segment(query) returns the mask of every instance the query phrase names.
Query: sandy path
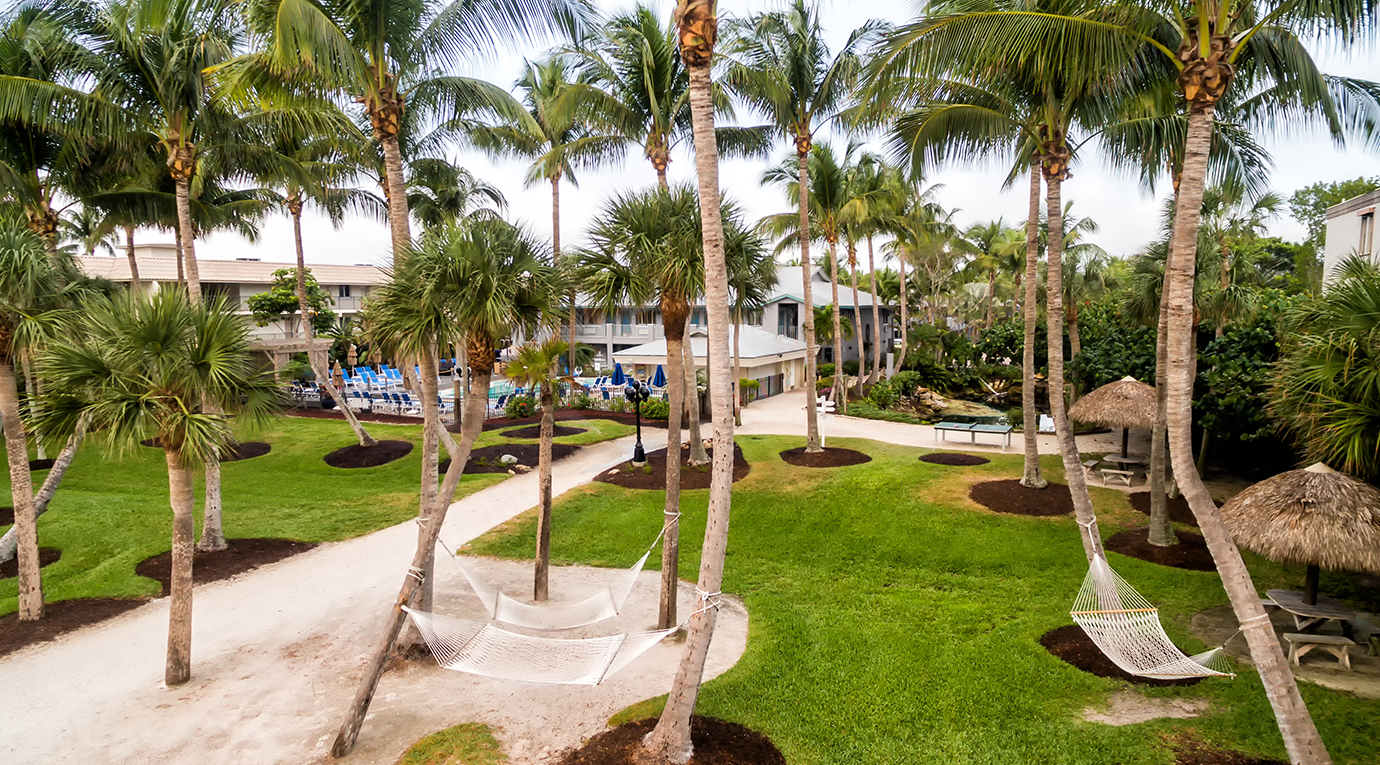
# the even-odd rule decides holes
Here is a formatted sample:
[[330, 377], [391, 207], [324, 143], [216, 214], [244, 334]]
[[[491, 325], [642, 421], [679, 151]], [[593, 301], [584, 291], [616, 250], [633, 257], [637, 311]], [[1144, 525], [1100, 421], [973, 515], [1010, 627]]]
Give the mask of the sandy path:
[[[11, 765], [64, 762], [145, 763], [303, 763], [323, 756], [382, 628], [382, 621], [415, 545], [415, 524], [406, 523], [353, 540], [327, 545], [229, 581], [197, 587], [192, 682], [171, 691], [161, 687], [167, 614], [167, 600], [156, 601], [113, 620], [0, 659], [0, 760]], [[534, 762], [549, 748], [562, 748], [600, 730], [611, 712], [669, 688], [680, 646], [665, 643], [599, 688], [531, 686], [475, 678], [418, 663], [385, 675], [351, 763], [389, 763], [421, 735], [458, 722], [478, 720], [498, 725], [515, 762]], [[512, 478], [456, 503], [449, 514], [443, 538], [452, 546], [463, 544], [530, 507], [536, 494], [536, 474]], [[557, 494], [587, 481], [631, 452], [630, 438], [587, 447], [555, 467]], [[735, 663], [746, 642], [746, 612], [737, 604], [725, 609], [710, 661], [714, 675]], [[626, 611], [643, 616], [589, 628], [591, 635], [646, 628], [655, 611], [656, 573], [646, 573], [639, 581]], [[480, 617], [479, 607], [455, 567], [442, 564], [437, 579], [438, 611]], [[596, 569], [563, 569], [552, 573], [553, 599], [578, 598], [616, 572]], [[527, 590], [528, 565], [485, 561], [485, 572], [515, 595]], [[664, 433], [648, 432], [648, 448], [664, 447]], [[692, 588], [682, 590], [683, 613], [691, 610]]]

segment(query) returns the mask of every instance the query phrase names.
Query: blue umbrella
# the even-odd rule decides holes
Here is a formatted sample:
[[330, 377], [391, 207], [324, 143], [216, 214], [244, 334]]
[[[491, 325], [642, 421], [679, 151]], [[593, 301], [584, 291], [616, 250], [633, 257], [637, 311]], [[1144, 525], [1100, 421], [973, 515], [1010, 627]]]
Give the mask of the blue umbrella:
[[654, 374], [651, 385], [655, 387], [665, 387], [667, 382], [665, 374], [662, 366], [658, 365]]
[[621, 363], [616, 363], [614, 369], [613, 377], [611, 381], [611, 386], [620, 387], [626, 384], [626, 380]]

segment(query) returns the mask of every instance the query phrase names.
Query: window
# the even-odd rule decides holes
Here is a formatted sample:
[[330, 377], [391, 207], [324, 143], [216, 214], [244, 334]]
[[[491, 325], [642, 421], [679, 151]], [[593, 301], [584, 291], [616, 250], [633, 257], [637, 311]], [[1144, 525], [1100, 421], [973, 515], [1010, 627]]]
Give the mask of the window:
[[338, 298], [347, 298], [351, 297], [351, 286], [349, 285], [343, 284], [338, 286]]
[[1370, 211], [1361, 214], [1360, 219], [1360, 239], [1358, 249], [1359, 254], [1365, 256], [1370, 256], [1373, 251], [1373, 245], [1375, 222], [1375, 215], [1373, 207]]
[[791, 303], [783, 303], [778, 306], [778, 320], [777, 333], [797, 340], [799, 333], [797, 309], [798, 305]]

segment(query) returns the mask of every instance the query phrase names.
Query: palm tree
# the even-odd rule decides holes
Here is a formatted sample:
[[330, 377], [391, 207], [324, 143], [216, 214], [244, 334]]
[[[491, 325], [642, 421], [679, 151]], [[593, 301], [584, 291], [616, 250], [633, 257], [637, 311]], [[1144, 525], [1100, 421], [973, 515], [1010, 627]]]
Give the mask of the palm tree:
[[689, 73], [705, 267], [705, 287], [710, 339], [707, 356], [710, 372], [714, 449], [709, 502], [697, 589], [701, 594], [701, 606], [691, 618], [685, 650], [662, 715], [653, 731], [643, 741], [638, 758], [651, 763], [687, 763], [693, 753], [690, 726], [717, 617], [716, 597], [722, 586], [728, 537], [734, 450], [727, 336], [729, 321], [729, 278], [726, 260], [714, 122], [711, 70], [717, 29], [714, 0], [680, 0], [676, 12], [681, 54]]
[[[874, 236], [887, 231], [889, 221], [894, 214], [896, 200], [890, 177], [895, 171], [880, 158], [869, 153], [861, 157], [850, 178], [851, 193], [843, 214], [852, 232], [865, 238], [868, 249], [868, 268], [872, 301], [873, 352], [872, 369], [866, 381], [873, 383], [880, 379], [882, 367], [881, 322], [874, 244]], [[854, 282], [854, 292], [856, 297], [857, 286]], [[859, 385], [864, 381], [860, 373]]]
[[170, 501], [173, 512], [170, 616], [165, 681], [170, 686], [188, 682], [191, 674], [192, 563], [194, 535], [194, 501], [191, 468], [226, 449], [233, 442], [230, 415], [243, 422], [271, 416], [283, 403], [283, 395], [270, 372], [261, 371], [253, 360], [248, 325], [224, 302], [196, 303], [180, 290], [162, 290], [147, 296], [127, 294], [83, 303], [82, 324], [63, 344], [52, 345], [40, 359], [41, 375], [48, 382], [39, 432], [52, 436], [70, 434], [85, 417], [93, 429], [103, 432], [114, 449], [135, 449], [141, 440], [155, 438], [164, 451], [168, 469]]
[[[728, 65], [723, 80], [727, 87], [753, 109], [767, 115], [772, 131], [793, 142], [797, 157], [796, 187], [812, 190], [809, 163], [816, 130], [844, 112], [862, 66], [861, 52], [881, 27], [877, 22], [870, 22], [851, 33], [843, 47], [833, 55], [824, 39], [817, 8], [807, 6], [805, 0], [793, 0], [787, 10], [756, 14], [726, 27]], [[811, 310], [813, 304], [809, 250], [811, 193], [798, 195], [798, 240], [803, 282], [803, 300], [805, 307], [806, 379], [811, 386], [815, 378], [816, 330]], [[806, 406], [808, 452], [820, 451], [817, 411], [814, 406]]]
[[434, 158], [415, 158], [407, 164], [407, 199], [411, 214], [424, 229], [447, 226], [470, 216], [493, 217], [501, 215], [507, 208], [507, 200], [498, 188], [474, 176], [470, 171], [447, 160]]
[[1009, 230], [1000, 218], [996, 220], [972, 225], [964, 232], [963, 239], [970, 247], [972, 258], [967, 267], [986, 276], [986, 292], [985, 296], [986, 308], [983, 324], [984, 329], [991, 328], [994, 318], [993, 312], [995, 299], [997, 277], [1003, 263], [1004, 248], [1010, 245]]
[[504, 47], [509, 41], [558, 34], [579, 36], [591, 13], [581, 0], [551, 0], [537, 3], [524, 0], [457, 0], [429, 4], [331, 0], [303, 5], [292, 0], [255, 0], [249, 9], [250, 27], [260, 36], [263, 48], [239, 61], [239, 74], [251, 81], [262, 81], [264, 72], [307, 88], [335, 91], [363, 105], [383, 155], [385, 196], [388, 202], [394, 261], [404, 258], [410, 239], [404, 159], [399, 137], [406, 119], [451, 121], [461, 115], [488, 110], [517, 119], [524, 113], [520, 105], [499, 87], [479, 80], [449, 73], [444, 66]]
[[552, 502], [552, 446], [554, 435], [556, 392], [559, 384], [573, 380], [572, 375], [561, 373], [561, 360], [568, 352], [568, 344], [558, 338], [553, 337], [539, 343], [531, 342], [522, 345], [504, 368], [504, 376], [519, 386], [539, 389], [541, 412], [538, 477], [539, 483], [539, 507], [534, 580], [534, 600], [540, 602], [548, 599], [548, 583]]
[[[418, 546], [392, 609], [382, 639], [371, 660], [332, 748], [332, 756], [342, 757], [353, 750], [367, 710], [405, 622], [404, 605], [429, 611], [435, 548], [444, 519], [473, 446], [482, 429], [498, 341], [516, 331], [535, 333], [545, 322], [560, 317], [551, 310], [568, 288], [545, 246], [514, 225], [498, 219], [480, 219], [429, 232], [419, 247], [396, 266], [389, 282], [378, 289], [370, 306], [369, 327], [370, 339], [386, 351], [418, 359], [424, 420]], [[458, 445], [448, 449], [451, 465], [437, 490], [440, 432], [436, 350], [453, 342], [464, 343], [470, 375]]]
[[589, 235], [594, 248], [578, 256], [578, 283], [598, 309], [609, 311], [656, 304], [659, 308], [667, 350], [667, 371], [669, 404], [665, 510], [667, 530], [663, 540], [662, 585], [658, 622], [662, 630], [676, 625], [676, 590], [678, 579], [681, 413], [687, 391], [683, 349], [686, 324], [692, 303], [704, 288], [704, 264], [697, 197], [690, 187], [671, 187], [617, 196], [606, 204]]
[[[815, 306], [813, 310], [815, 320], [820, 328], [817, 338], [823, 343], [831, 343], [835, 340], [832, 307], [826, 306]], [[854, 339], [856, 335], [855, 326], [850, 317], [841, 317], [838, 325], [843, 339]]]
[[[1081, 352], [1081, 339], [1078, 320], [1078, 305], [1095, 299], [1115, 286], [1110, 280], [1110, 256], [1099, 246], [1093, 243], [1082, 241], [1084, 235], [1098, 231], [1097, 223], [1088, 217], [1076, 218], [1071, 215], [1072, 203], [1065, 205], [1065, 219], [1067, 223], [1064, 238], [1064, 290], [1065, 318], [1070, 341], [1071, 359]], [[1077, 397], [1076, 388], [1072, 393], [1073, 398]]]
[[724, 230], [726, 256], [728, 261], [732, 316], [734, 329], [733, 368], [735, 426], [741, 425], [742, 392], [741, 387], [742, 374], [740, 350], [741, 333], [745, 314], [762, 310], [778, 280], [776, 259], [764, 241], [753, 230], [731, 225]]
[[69, 243], [75, 246], [81, 255], [91, 258], [99, 250], [106, 254], [114, 255], [114, 247], [112, 238], [116, 225], [112, 218], [93, 207], [84, 206], [62, 217], [59, 222], [60, 233], [65, 243]]

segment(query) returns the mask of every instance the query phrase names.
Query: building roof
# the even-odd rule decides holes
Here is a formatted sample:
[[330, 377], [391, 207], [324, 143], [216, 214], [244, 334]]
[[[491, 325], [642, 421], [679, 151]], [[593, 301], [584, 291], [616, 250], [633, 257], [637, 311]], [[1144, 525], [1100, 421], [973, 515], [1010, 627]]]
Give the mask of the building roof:
[[[741, 358], [745, 361], [756, 359], [803, 358], [806, 350], [805, 342], [781, 335], [777, 335], [752, 326], [743, 326], [739, 351]], [[613, 353], [614, 361], [629, 362], [639, 359], [666, 359], [667, 345], [665, 338]], [[704, 329], [699, 327], [692, 329], [689, 337], [693, 356], [702, 360], [707, 358], [707, 336]], [[729, 331], [730, 354], [732, 352], [734, 328], [730, 326]]]
[[[272, 284], [274, 271], [295, 267], [292, 263], [232, 260], [212, 260], [197, 258], [200, 280], [205, 283]], [[313, 264], [308, 267], [320, 285], [379, 285], [388, 281], [383, 269], [374, 266]], [[78, 264], [86, 274], [119, 282], [131, 281], [128, 259], [122, 253], [114, 257], [77, 257]], [[138, 265], [141, 281], [171, 282], [177, 280], [177, 264], [175, 258], [139, 255]]]
[[1325, 217], [1329, 219], [1350, 213], [1357, 212], [1380, 205], [1380, 189], [1343, 201], [1325, 210]]
[[[787, 299], [803, 304], [803, 275], [799, 266], [778, 266], [778, 284], [767, 302], [771, 303]], [[812, 273], [812, 300], [815, 306], [828, 306], [832, 304], [832, 291], [826, 270], [816, 267]], [[840, 268], [839, 299], [840, 308], [852, 308], [855, 302], [850, 277]], [[867, 277], [860, 273], [857, 294], [857, 303], [860, 308], [873, 306], [873, 295], [862, 287], [868, 283]], [[886, 302], [882, 301], [879, 305], [885, 308]]]

